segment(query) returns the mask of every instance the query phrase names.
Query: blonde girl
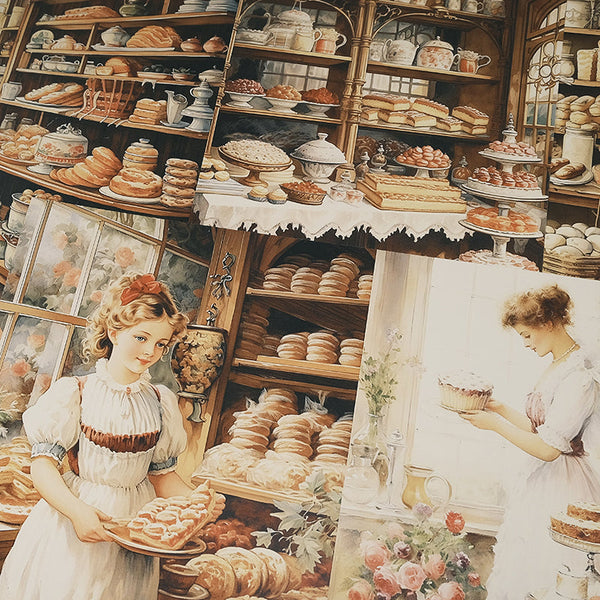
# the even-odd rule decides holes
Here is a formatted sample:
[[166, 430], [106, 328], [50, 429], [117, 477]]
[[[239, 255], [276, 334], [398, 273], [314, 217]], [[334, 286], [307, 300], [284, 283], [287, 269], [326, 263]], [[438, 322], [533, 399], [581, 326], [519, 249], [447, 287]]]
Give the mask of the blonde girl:
[[[42, 497], [22, 527], [0, 574], [0, 598], [7, 600], [112, 600], [120, 599], [156, 600], [158, 586], [158, 559], [126, 551], [109, 539], [103, 524], [112, 518], [130, 517], [155, 496], [187, 495], [192, 491], [175, 472], [177, 457], [185, 448], [186, 438], [176, 396], [166, 387], [152, 385], [147, 370], [163, 356], [186, 327], [187, 318], [178, 311], [169, 289], [151, 275], [134, 273], [123, 276], [104, 292], [101, 305], [90, 319], [83, 355], [98, 358], [94, 373], [82, 378], [65, 377], [56, 381], [23, 416], [24, 427], [32, 446], [32, 478]], [[71, 469], [61, 476], [59, 468], [66, 456]]]

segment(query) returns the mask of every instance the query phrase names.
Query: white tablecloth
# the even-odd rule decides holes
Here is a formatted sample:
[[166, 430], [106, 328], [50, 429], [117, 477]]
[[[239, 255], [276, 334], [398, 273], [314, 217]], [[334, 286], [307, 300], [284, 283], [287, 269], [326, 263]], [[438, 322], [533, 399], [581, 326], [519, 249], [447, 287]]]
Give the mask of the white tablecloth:
[[298, 230], [311, 240], [319, 237], [332, 229], [339, 237], [346, 238], [359, 231], [368, 232], [380, 242], [397, 232], [404, 232], [417, 240], [426, 235], [430, 230], [443, 231], [447, 238], [454, 241], [463, 239], [469, 232], [458, 223], [466, 214], [413, 212], [380, 210], [363, 200], [360, 204], [353, 205], [334, 201], [327, 196], [321, 205], [309, 206], [289, 201], [282, 205], [273, 205], [266, 202], [256, 202], [242, 196], [207, 193], [197, 193], [194, 203], [194, 208], [201, 224], [231, 229], [251, 229], [262, 234], [276, 234], [291, 227]]

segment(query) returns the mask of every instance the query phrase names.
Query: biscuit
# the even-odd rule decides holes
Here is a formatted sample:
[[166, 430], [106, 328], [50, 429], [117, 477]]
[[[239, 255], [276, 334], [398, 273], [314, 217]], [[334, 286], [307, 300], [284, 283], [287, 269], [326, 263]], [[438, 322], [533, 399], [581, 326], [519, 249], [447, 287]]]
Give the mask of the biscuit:
[[173, 167], [183, 169], [191, 169], [198, 170], [199, 167], [197, 163], [191, 160], [178, 158], [168, 158], [165, 164], [169, 167]]

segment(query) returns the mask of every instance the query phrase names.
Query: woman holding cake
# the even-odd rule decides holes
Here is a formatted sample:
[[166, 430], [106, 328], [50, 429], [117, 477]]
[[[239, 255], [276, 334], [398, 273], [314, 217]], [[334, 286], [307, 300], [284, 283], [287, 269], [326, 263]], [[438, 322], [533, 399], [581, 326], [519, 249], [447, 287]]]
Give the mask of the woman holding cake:
[[[186, 436], [176, 397], [167, 387], [151, 385], [147, 369], [157, 362], [185, 329], [187, 318], [178, 311], [168, 288], [150, 275], [126, 274], [104, 292], [102, 304], [90, 319], [83, 353], [97, 357], [96, 371], [85, 377], [62, 377], [23, 414], [23, 423], [32, 447], [31, 476], [42, 497], [22, 526], [0, 574], [0, 599], [5, 600], [156, 600], [158, 586], [158, 559], [127, 551], [110, 540], [103, 523], [113, 518], [129, 518], [156, 496], [189, 495], [192, 491], [175, 472], [177, 457], [185, 448]], [[69, 460], [70, 471], [61, 476], [59, 468], [65, 454]]]
[[586, 429], [598, 409], [600, 389], [589, 360], [569, 333], [571, 300], [565, 291], [554, 285], [516, 295], [506, 303], [502, 317], [502, 326], [513, 328], [521, 337], [525, 345], [541, 357], [551, 354], [553, 359], [527, 398], [524, 414], [492, 398], [483, 410], [461, 416], [480, 429], [494, 431], [529, 455], [528, 470], [516, 485], [508, 504], [494, 550], [494, 567], [487, 584], [489, 600], [524, 598], [544, 588], [553, 591], [557, 572], [563, 564], [585, 569], [585, 553], [569, 549], [552, 540], [549, 533], [550, 515], [564, 510], [568, 503], [578, 500], [600, 502], [600, 479], [585, 454]]

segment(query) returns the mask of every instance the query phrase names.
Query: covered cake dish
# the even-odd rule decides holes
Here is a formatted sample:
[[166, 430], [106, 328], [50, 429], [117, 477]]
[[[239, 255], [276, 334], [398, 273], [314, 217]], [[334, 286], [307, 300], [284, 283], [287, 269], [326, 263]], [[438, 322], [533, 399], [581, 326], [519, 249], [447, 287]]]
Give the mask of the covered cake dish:
[[[55, 132], [48, 133], [41, 138], [36, 149], [34, 156], [35, 160], [45, 165], [39, 165], [38, 168], [44, 168], [44, 172], [48, 172], [52, 169], [44, 167], [51, 165], [58, 166], [71, 166], [84, 160], [87, 154], [88, 142], [87, 138], [83, 136], [80, 130], [74, 129], [70, 122], [58, 127]], [[31, 167], [32, 171], [36, 167]]]
[[327, 133], [318, 133], [318, 140], [313, 140], [300, 146], [289, 155], [301, 163], [303, 171], [307, 178], [316, 183], [329, 183], [329, 178], [336, 167], [347, 162], [344, 154], [338, 147], [331, 143], [326, 141]]
[[456, 55], [453, 47], [450, 43], [442, 41], [438, 36], [436, 39], [422, 44], [418, 52], [416, 60], [416, 65], [421, 67], [441, 69], [446, 70], [450, 70], [455, 59]]

